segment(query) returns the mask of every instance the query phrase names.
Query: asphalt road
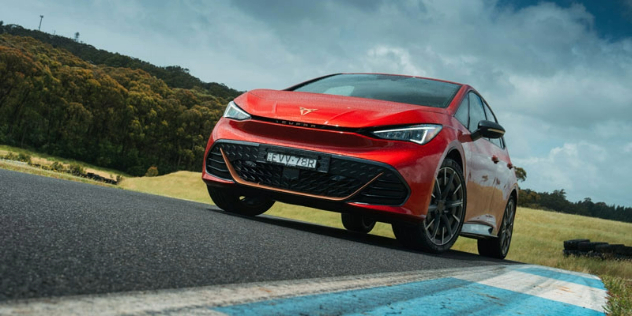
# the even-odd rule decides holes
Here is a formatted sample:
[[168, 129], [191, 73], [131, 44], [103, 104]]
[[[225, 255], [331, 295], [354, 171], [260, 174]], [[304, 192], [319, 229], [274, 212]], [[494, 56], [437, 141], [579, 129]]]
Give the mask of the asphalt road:
[[366, 274], [373, 273], [480, 266], [508, 263], [454, 251], [438, 256], [403, 250], [394, 239], [372, 236], [363, 236], [342, 230], [271, 217], [248, 218], [227, 214], [210, 205], [32, 175], [0, 170], [0, 302], [13, 299], [190, 287], [221, 284]]

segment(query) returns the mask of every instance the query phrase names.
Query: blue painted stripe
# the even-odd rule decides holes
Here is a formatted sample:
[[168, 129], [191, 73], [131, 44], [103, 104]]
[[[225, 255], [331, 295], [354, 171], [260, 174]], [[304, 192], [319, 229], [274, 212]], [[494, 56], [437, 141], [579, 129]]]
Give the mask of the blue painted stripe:
[[599, 289], [606, 290], [605, 286], [601, 280], [575, 275], [573, 274], [550, 270], [545, 268], [529, 267], [527, 268], [523, 268], [516, 270], [518, 271], [535, 275], [567, 282], [572, 283], [583, 285], [590, 287]]
[[445, 278], [397, 285], [357, 290], [272, 300], [247, 304], [222, 307], [212, 309], [230, 315], [387, 315], [391, 314], [402, 315], [459, 315], [463, 314], [484, 316], [497, 315], [603, 315], [603, 313], [569, 304], [453, 278]]

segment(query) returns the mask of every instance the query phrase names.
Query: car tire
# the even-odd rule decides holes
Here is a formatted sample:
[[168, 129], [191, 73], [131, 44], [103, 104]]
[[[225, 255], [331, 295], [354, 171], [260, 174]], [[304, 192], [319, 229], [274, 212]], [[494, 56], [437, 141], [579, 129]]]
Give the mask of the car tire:
[[479, 239], [477, 243], [478, 247], [478, 251], [480, 255], [493, 258], [503, 259], [507, 256], [510, 246], [513, 233], [513, 228], [516, 211], [516, 205], [513, 197], [510, 197], [504, 212], [502, 222], [497, 238]]
[[446, 158], [439, 169], [433, 186], [433, 193], [426, 218], [420, 224], [400, 223], [392, 223], [393, 231], [398, 241], [408, 248], [433, 253], [441, 253], [449, 250], [456, 241], [460, 233], [465, 215], [467, 198], [464, 177], [460, 165], [450, 158]]
[[376, 225], [376, 221], [365, 217], [353, 214], [342, 213], [341, 216], [343, 226], [348, 230], [354, 232], [366, 234], [370, 232], [374, 227]]
[[632, 247], [630, 246], [623, 246], [616, 250], [616, 254], [624, 257], [625, 258], [632, 258]]
[[590, 242], [590, 240], [588, 239], [573, 239], [575, 240], [570, 240], [564, 241], [564, 249], [569, 250], [578, 250], [578, 244], [581, 243], [586, 242]]
[[583, 242], [578, 244], [578, 248], [577, 249], [582, 252], [584, 252], [595, 251], [597, 246], [606, 245], [608, 245], [608, 243], [604, 242]]
[[233, 190], [208, 186], [207, 188], [210, 196], [216, 206], [227, 212], [247, 216], [256, 216], [262, 214], [268, 210], [274, 205], [275, 201], [261, 196], [243, 196]]
[[626, 247], [622, 244], [603, 244], [599, 245], [595, 245], [595, 251], [600, 253], [609, 254], [617, 253], [615, 252], [624, 247]]

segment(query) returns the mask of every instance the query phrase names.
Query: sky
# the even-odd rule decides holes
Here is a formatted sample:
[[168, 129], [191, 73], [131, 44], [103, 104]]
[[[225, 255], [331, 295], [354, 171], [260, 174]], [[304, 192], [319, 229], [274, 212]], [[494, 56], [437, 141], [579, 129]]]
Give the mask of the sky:
[[315, 1], [269, 0], [177, 1], [173, 0], [121, 1], [93, 0], [0, 0], [0, 20], [36, 30], [43, 14], [41, 30], [70, 37], [79, 32], [81, 41], [99, 48], [139, 58], [161, 66], [180, 65], [204, 81], [220, 82], [239, 90], [262, 88], [282, 89], [317, 76], [341, 72], [374, 72], [416, 75], [467, 83], [475, 87], [488, 102], [507, 131], [505, 136], [513, 163], [527, 170], [528, 178], [520, 187], [541, 191], [565, 190], [570, 201], [587, 198], [632, 207], [632, 0], [558, 0], [554, 1], [448, 0], [325, 0]]

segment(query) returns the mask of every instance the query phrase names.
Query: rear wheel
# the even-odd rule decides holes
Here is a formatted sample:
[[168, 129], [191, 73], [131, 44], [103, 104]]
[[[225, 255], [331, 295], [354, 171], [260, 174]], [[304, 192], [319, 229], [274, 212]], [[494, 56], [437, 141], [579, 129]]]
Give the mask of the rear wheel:
[[248, 216], [256, 216], [262, 214], [268, 210], [273, 206], [274, 202], [273, 200], [260, 196], [247, 196], [241, 195], [233, 190], [221, 188], [211, 187], [207, 187], [210, 196], [216, 205], [217, 206], [227, 212]]
[[462, 223], [465, 215], [466, 197], [465, 183], [461, 168], [454, 160], [446, 158], [442, 164], [435, 181], [431, 200], [425, 220], [421, 223], [416, 225], [404, 224], [393, 224], [393, 230], [397, 239], [406, 247], [434, 253], [439, 253], [444, 252], [450, 249], [457, 239], [462, 227]]
[[478, 239], [478, 248], [479, 254], [484, 256], [501, 259], [504, 259], [508, 253], [513, 233], [513, 228], [516, 209], [514, 199], [512, 196], [508, 202], [504, 213], [500, 231], [497, 238], [483, 239]]
[[377, 221], [366, 218], [366, 217], [353, 214], [342, 213], [341, 216], [343, 225], [347, 230], [351, 231], [365, 234], [370, 232], [374, 227]]

